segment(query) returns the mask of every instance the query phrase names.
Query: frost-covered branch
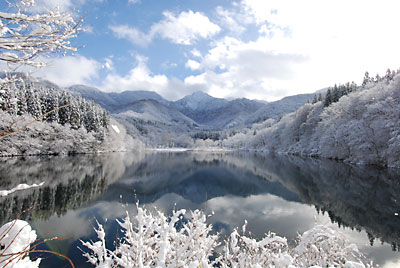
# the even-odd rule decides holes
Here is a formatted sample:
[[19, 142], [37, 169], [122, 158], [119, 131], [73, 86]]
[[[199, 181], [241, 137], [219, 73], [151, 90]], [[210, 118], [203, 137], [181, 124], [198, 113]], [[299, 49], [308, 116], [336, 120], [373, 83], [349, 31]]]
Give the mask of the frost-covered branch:
[[57, 9], [49, 11], [46, 13], [37, 14], [29, 10], [34, 5], [34, 1], [21, 0], [9, 5], [15, 12], [0, 12], [0, 60], [7, 62], [10, 65], [27, 65], [37, 67], [43, 67], [45, 63], [35, 59], [40, 55], [45, 55], [52, 52], [61, 53], [68, 51], [75, 51], [76, 49], [71, 46], [69, 39], [75, 37], [79, 23], [75, 22], [70, 13], [65, 12], [61, 12]]
[[[122, 230], [123, 236], [115, 245], [115, 250], [106, 249], [106, 234], [102, 225], [98, 223], [97, 235], [98, 241], [81, 242], [90, 252], [83, 251], [85, 256], [91, 264], [98, 268], [119, 267], [141, 267], [148, 268], [152, 267], [197, 268], [225, 267], [246, 268], [277, 267], [287, 268], [306, 267], [332, 267], [363, 268], [371, 266], [362, 264], [361, 256], [355, 245], [350, 244], [337, 232], [325, 226], [317, 226], [300, 236], [298, 246], [294, 247], [288, 246], [287, 239], [271, 233], [267, 234], [264, 238], [258, 241], [245, 235], [240, 235], [236, 229], [225, 243], [224, 250], [218, 257], [214, 251], [218, 244], [218, 235], [211, 235], [212, 226], [206, 224], [206, 216], [200, 211], [189, 212], [191, 217], [185, 218], [185, 210], [174, 211], [171, 217], [167, 217], [159, 211], [152, 213], [143, 208], [137, 207], [138, 212], [136, 216], [132, 218], [127, 214], [123, 221], [118, 223]], [[212, 255], [218, 258], [211, 260]]]

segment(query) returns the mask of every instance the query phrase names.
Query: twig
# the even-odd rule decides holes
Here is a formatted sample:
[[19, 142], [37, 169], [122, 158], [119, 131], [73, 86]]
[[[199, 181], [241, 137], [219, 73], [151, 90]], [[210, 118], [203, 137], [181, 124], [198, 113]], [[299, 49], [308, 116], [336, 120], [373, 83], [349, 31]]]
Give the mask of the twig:
[[70, 106], [70, 104], [67, 104], [60, 106], [44, 114], [20, 128], [15, 131], [4, 135], [4, 132], [5, 132], [13, 125], [18, 121], [20, 120], [20, 119], [16, 121], [12, 124], [4, 131], [3, 132], [0, 136], [0, 139], [2, 139], [9, 136], [16, 134], [26, 128], [33, 123], [41, 119], [47, 115], [56, 111], [62, 108], [64, 108]]
[[70, 264], [72, 268], [76, 268], [75, 267], [71, 260], [66, 256], [60, 253], [54, 251], [48, 250], [38, 250], [34, 249], [36, 250], [31, 250], [27, 253], [47, 253], [54, 254], [67, 260]]
[[20, 121], [24, 118], [20, 118], [15, 121], [3, 131], [0, 135], [0, 137], [2, 137], [4, 133], [8, 131], [11, 127], [19, 121]]

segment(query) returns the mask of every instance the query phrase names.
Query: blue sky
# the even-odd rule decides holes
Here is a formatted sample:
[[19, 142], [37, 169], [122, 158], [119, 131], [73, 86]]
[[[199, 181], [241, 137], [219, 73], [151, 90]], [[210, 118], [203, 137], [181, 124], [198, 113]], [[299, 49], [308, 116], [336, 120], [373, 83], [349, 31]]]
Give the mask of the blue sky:
[[239, 0], [235, 1], [215, 0], [36, 0], [36, 7], [52, 9], [56, 7], [83, 18], [82, 30], [72, 42], [79, 50], [64, 57], [51, 57], [49, 66], [34, 73], [63, 86], [82, 84], [93, 86], [105, 91], [144, 90], [153, 90], [170, 100], [175, 100], [196, 91], [201, 90], [215, 97], [260, 99], [271, 101], [290, 95], [314, 91], [334, 84], [350, 81], [360, 82], [365, 71], [384, 74], [387, 68], [396, 69], [400, 67], [400, 39], [397, 33], [400, 4], [397, 0], [365, 1], [284, 0]]

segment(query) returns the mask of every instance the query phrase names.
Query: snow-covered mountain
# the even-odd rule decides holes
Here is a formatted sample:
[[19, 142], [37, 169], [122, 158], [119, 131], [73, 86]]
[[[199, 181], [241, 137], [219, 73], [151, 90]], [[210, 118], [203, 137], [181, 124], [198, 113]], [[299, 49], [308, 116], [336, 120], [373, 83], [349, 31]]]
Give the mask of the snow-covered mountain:
[[199, 112], [203, 112], [217, 109], [225, 106], [228, 102], [227, 100], [213, 97], [201, 91], [198, 91], [181, 99], [175, 102], [170, 103], [170, 106], [176, 109], [189, 116], [193, 117], [197, 117]]
[[73, 85], [75, 86], [68, 87], [67, 90], [73, 93], [81, 95], [83, 98], [90, 99], [97, 103], [110, 112], [112, 112], [119, 109], [123, 106], [136, 101], [150, 99], [155, 100], [161, 103], [168, 103], [168, 101], [163, 98], [158, 94], [152, 91], [126, 91], [119, 93], [110, 93], [104, 92], [96, 88], [83, 85]]
[[283, 99], [273, 102], [269, 102], [264, 105], [248, 118], [247, 117], [246, 124], [248, 125], [254, 123], [260, 122], [270, 118], [274, 119], [286, 114], [290, 113], [295, 111], [309, 101], [313, 100], [314, 93], [310, 94], [301, 94], [285, 97]]
[[183, 146], [187, 146], [188, 143], [186, 142], [184, 137], [180, 138], [178, 137], [182, 135], [186, 137], [188, 133], [197, 128], [198, 124], [194, 121], [176, 110], [162, 104], [155, 100], [148, 99], [144, 100], [141, 100], [125, 105], [115, 111], [112, 115], [120, 121], [127, 129], [129, 134], [135, 137], [140, 136], [142, 141], [152, 146], [164, 146], [162, 145], [175, 146], [179, 139], [185, 141], [179, 145]]
[[155, 100], [151, 99], [144, 99], [146, 100], [141, 100], [125, 105], [118, 109], [114, 110], [114, 114], [121, 116], [130, 117], [143, 120], [143, 121], [155, 123], [160, 123], [168, 125], [187, 126], [188, 128], [192, 128], [198, 126], [197, 123], [188, 117], [176, 110], [168, 107], [162, 104]]
[[[134, 112], [138, 104], [131, 106], [132, 103], [143, 100], [155, 100], [156, 103], [152, 102], [151, 117], [150, 121], [167, 122], [181, 122], [182, 114], [194, 121], [196, 126], [202, 126], [207, 129], [211, 129], [220, 130], [228, 128], [237, 128], [251, 125], [253, 123], [262, 121], [268, 118], [276, 118], [282, 115], [296, 110], [307, 102], [313, 98], [313, 94], [304, 94], [287, 97], [279, 101], [273, 102], [266, 102], [242, 98], [229, 101], [225, 99], [215, 98], [203, 92], [198, 91], [179, 100], [174, 102], [166, 100], [156, 93], [151, 91], [127, 91], [120, 93], [106, 93], [94, 88], [78, 85], [67, 89], [80, 95], [85, 98], [91, 99], [112, 113], [121, 113], [121, 109], [125, 109], [124, 114], [130, 109]], [[167, 113], [170, 118], [166, 119], [164, 115], [166, 107], [170, 108]], [[138, 114], [130, 113], [129, 117], [134, 118]], [[144, 115], [140, 115], [136, 119], [143, 119]]]
[[243, 126], [243, 124], [248, 118], [252, 114], [262, 107], [267, 105], [261, 102], [245, 99], [237, 99], [230, 101], [224, 99], [216, 98], [202, 92], [196, 92], [191, 95], [187, 96], [182, 99], [172, 103], [170, 105], [181, 112], [194, 120], [200, 124], [217, 129], [230, 128], [239, 126]]

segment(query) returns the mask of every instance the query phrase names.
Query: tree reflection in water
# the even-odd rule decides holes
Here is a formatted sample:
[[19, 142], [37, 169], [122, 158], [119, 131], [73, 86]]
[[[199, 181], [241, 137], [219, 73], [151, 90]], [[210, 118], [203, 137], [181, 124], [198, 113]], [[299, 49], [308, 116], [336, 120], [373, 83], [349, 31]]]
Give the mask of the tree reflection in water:
[[[189, 209], [201, 208], [208, 212], [212, 210], [222, 213], [219, 217], [216, 213], [213, 223], [216, 229], [229, 231], [245, 221], [251, 211], [258, 215], [272, 212], [262, 208], [278, 206], [273, 220], [267, 223], [263, 222], [264, 218], [253, 225], [255, 235], [263, 235], [268, 227], [294, 228], [293, 233], [301, 230], [292, 227], [302, 223], [298, 216], [311, 205], [320, 213], [326, 213], [335, 224], [357, 230], [365, 230], [371, 243], [378, 239], [391, 245], [393, 250], [398, 250], [400, 243], [400, 217], [395, 215], [400, 212], [399, 202], [400, 198], [400, 170], [384, 170], [371, 167], [357, 167], [333, 161], [278, 155], [270, 155], [250, 153], [149, 153], [145, 155], [136, 153], [88, 155], [65, 157], [32, 157], [23, 159], [17, 158], [2, 159], [0, 166], [0, 189], [10, 189], [20, 183], [38, 183], [45, 181], [45, 186], [15, 193], [0, 199], [0, 223], [14, 219], [23, 209], [33, 206], [31, 212], [24, 215], [25, 218], [48, 222], [46, 226], [51, 226], [51, 222], [60, 222], [67, 213], [74, 211], [74, 217], [81, 217], [81, 222], [89, 221], [83, 215], [97, 209], [96, 216], [111, 219], [122, 216], [116, 212], [116, 206], [121, 207], [121, 203], [134, 203], [138, 200], [143, 204], [156, 205], [167, 213], [177, 204]], [[291, 209], [297, 211], [293, 215], [279, 216], [280, 213]], [[307, 224], [312, 223], [312, 216], [308, 211], [307, 218]], [[61, 220], [54, 220], [54, 215]]]

